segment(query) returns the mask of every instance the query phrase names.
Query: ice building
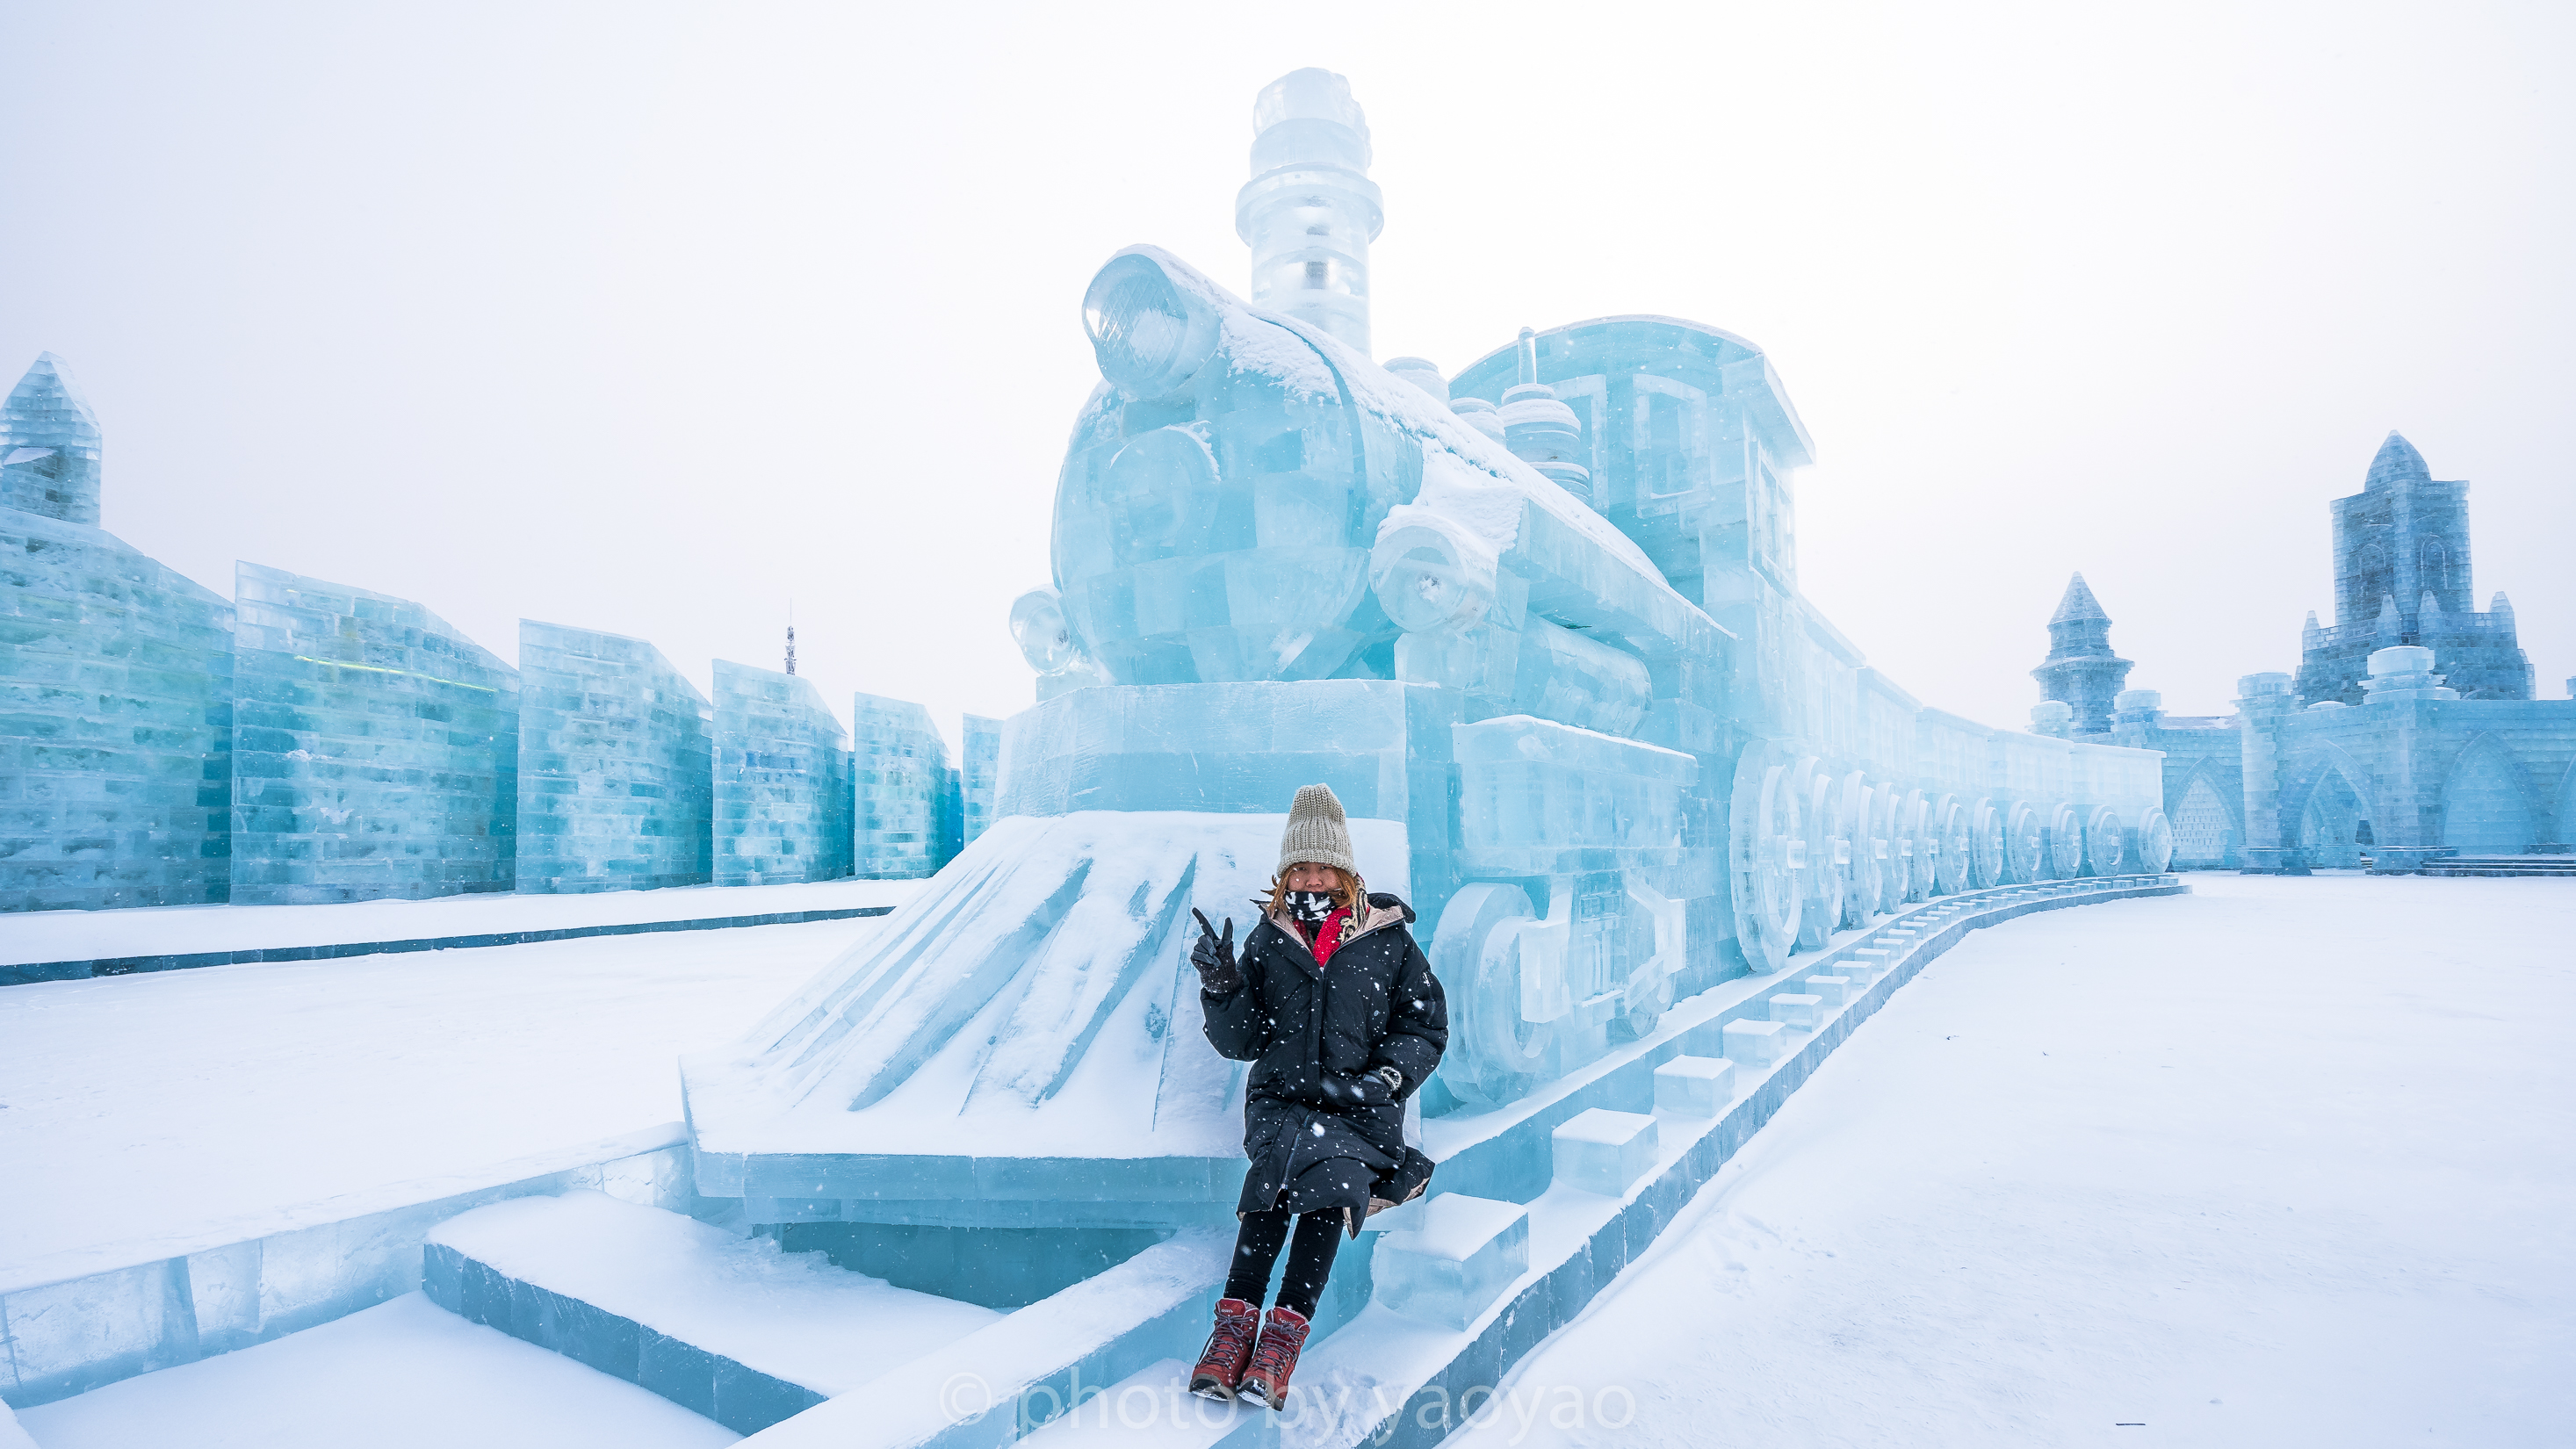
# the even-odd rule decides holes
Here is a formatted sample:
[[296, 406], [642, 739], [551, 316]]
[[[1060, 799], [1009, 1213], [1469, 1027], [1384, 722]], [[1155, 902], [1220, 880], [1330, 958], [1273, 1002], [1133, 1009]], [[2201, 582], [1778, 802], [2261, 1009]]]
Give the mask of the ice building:
[[972, 843], [991, 823], [996, 797], [1000, 752], [1000, 721], [968, 713], [964, 716], [961, 770], [959, 848]]
[[[1524, 330], [1450, 377], [1422, 358], [1370, 359], [1365, 245], [1381, 224], [1365, 119], [1340, 78], [1307, 70], [1262, 91], [1238, 223], [1252, 254], [1249, 302], [1164, 250], [1135, 246], [1107, 259], [1080, 308], [1101, 378], [1078, 412], [1053, 499], [1053, 576], [1014, 604], [1009, 626], [1037, 677], [1035, 706], [1001, 723], [994, 819], [911, 903], [732, 1046], [684, 1062], [697, 1188], [782, 1239], [908, 1286], [1006, 1308], [1034, 1302], [1189, 1227], [1230, 1224], [1240, 1176], [1240, 1075], [1205, 1046], [1187, 953], [1192, 908], [1247, 924], [1297, 787], [1327, 782], [1348, 810], [1368, 884], [1406, 896], [1449, 995], [1456, 1033], [1438, 1078], [1417, 1097], [1427, 1130], [1488, 1135], [1438, 1181], [1497, 1254], [1550, 1180], [1548, 1133], [1574, 1074], [1654, 1032], [1674, 1003], [1737, 975], [1775, 973], [1907, 903], [1987, 884], [2162, 872], [2169, 847], [2153, 753], [1989, 727], [1923, 706], [1867, 661], [1797, 589], [1794, 479], [1815, 448], [1768, 357], [1749, 339], [1686, 319], [1636, 315]], [[1484, 1259], [1463, 1279], [1404, 1279], [1397, 1297], [1472, 1319], [1498, 1285]], [[1338, 1269], [1327, 1325], [1367, 1300], [1370, 1268]], [[1641, 1141], [1631, 1123], [1604, 1152], [1623, 1162]]]
[[[414, 601], [243, 563], [230, 602], [99, 530], [101, 430], [59, 358], [45, 353], [0, 405], [0, 690], [0, 911], [231, 902], [316, 902], [500, 891], [578, 892], [705, 883], [717, 877], [717, 724], [714, 707], [646, 640], [523, 619], [515, 670]], [[863, 743], [857, 767], [820, 699], [750, 673], [733, 675], [723, 855], [728, 883], [846, 877], [856, 851], [898, 875], [926, 875], [958, 853], [969, 825], [966, 775], [975, 781], [975, 829], [989, 817], [998, 742], [986, 721], [961, 775], [918, 706], [861, 696], [896, 726]], [[858, 822], [855, 777], [900, 779], [911, 794]]]
[[958, 831], [962, 810], [955, 798], [959, 787], [942, 739], [921, 705], [862, 693], [854, 696], [852, 708], [854, 752], [854, 874], [869, 879], [915, 879], [929, 876], [957, 853], [949, 838]]
[[520, 723], [515, 880], [522, 892], [574, 892], [703, 884], [712, 880], [713, 752], [711, 704], [649, 641], [524, 619], [520, 625]]
[[237, 564], [234, 655], [233, 902], [280, 904], [419, 897], [515, 889], [519, 673], [416, 602], [246, 563]]
[[2154, 690], [2128, 690], [2105, 698], [2132, 666], [2110, 652], [2107, 617], [2078, 574], [2049, 626], [2052, 649], [2036, 674], [2047, 700], [2033, 712], [2035, 731], [2155, 750], [2164, 755], [2164, 800], [2181, 866], [2300, 872], [2319, 866], [2410, 871], [2444, 855], [2503, 856], [2563, 853], [2576, 838], [2576, 700], [2533, 700], [2531, 667], [2516, 638], [2514, 609], [2501, 591], [2484, 613], [2474, 611], [2466, 482], [2433, 480], [2420, 451], [2392, 431], [2370, 463], [2361, 493], [2330, 502], [2336, 599], [2333, 627], [2306, 620], [2299, 671], [2246, 675], [2232, 716], [2167, 717]]
[[851, 758], [847, 735], [809, 679], [719, 659], [715, 661], [714, 738], [714, 875], [718, 885], [752, 885], [835, 879], [851, 873]]
[[98, 528], [100, 435], [94, 416], [58, 360], [44, 353], [0, 406], [0, 687], [8, 702], [0, 714], [0, 910], [109, 907], [223, 901], [229, 890], [234, 691], [233, 605]]

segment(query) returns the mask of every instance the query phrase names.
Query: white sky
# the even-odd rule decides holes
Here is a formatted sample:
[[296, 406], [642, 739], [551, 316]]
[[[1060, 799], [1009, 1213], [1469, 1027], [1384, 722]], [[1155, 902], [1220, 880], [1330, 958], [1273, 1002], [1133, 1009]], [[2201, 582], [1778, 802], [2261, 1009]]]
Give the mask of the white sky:
[[1230, 229], [1259, 85], [1302, 64], [1348, 74], [1371, 122], [1389, 219], [1374, 254], [1377, 349], [1459, 368], [1518, 330], [1627, 311], [1679, 314], [1740, 332], [1768, 350], [1819, 445], [1799, 483], [1805, 587], [1849, 637], [1927, 703], [2023, 725], [2050, 610], [2080, 568], [2115, 619], [2113, 642], [2175, 712], [2224, 712], [2240, 673], [2293, 668], [2304, 610], [2332, 619], [2326, 500], [2355, 491], [2384, 432], [2404, 430], [2442, 478], [2471, 478], [2477, 589], [2511, 591], [2545, 698], [2576, 670], [2570, 429], [2576, 328], [2576, 7], [2385, 7], [1249, 6], [0, 6], [0, 373], [63, 353], [107, 429], [106, 526], [226, 595], [238, 557], [420, 600], [508, 659], [522, 615], [647, 637], [704, 686], [716, 655], [774, 667], [792, 591], [806, 672], [844, 714], [853, 688], [925, 701], [954, 740], [959, 712], [1014, 713], [1031, 689], [1003, 623], [1008, 599], [1047, 578], [1047, 515], [1067, 427], [1095, 375], [1077, 312], [1088, 276], [1117, 246], [1154, 241], [1240, 289], [1246, 254]]

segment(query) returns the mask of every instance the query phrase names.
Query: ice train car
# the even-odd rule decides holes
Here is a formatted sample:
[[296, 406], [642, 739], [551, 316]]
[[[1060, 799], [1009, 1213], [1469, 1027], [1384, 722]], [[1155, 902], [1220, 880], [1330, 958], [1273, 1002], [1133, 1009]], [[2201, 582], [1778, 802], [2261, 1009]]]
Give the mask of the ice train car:
[[1006, 1307], [1035, 1301], [1190, 1225], [1228, 1223], [1240, 1179], [1241, 1070], [1206, 1047], [1188, 955], [1193, 908], [1248, 926], [1296, 787], [1322, 780], [1345, 802], [1370, 886], [1405, 895], [1453, 1005], [1454, 1040], [1439, 1077], [1416, 1098], [1427, 1118], [1498, 1111], [1650, 1031], [1673, 1003], [1742, 973], [1769, 973], [1912, 900], [2002, 883], [2162, 870], [2170, 853], [2157, 754], [1989, 728], [1921, 705], [1866, 660], [1797, 590], [1793, 477], [1811, 441], [1764, 353], [1734, 334], [1670, 317], [1618, 316], [1521, 336], [1450, 378], [1415, 358], [1379, 365], [1365, 353], [1365, 245], [1377, 222], [1358, 110], [1328, 86], [1267, 112], [1241, 214], [1259, 286], [1249, 303], [1154, 247], [1123, 250], [1094, 276], [1081, 311], [1101, 377], [1077, 418], [1053, 496], [1052, 579], [1017, 602], [1009, 624], [1038, 677], [1038, 703], [1005, 724], [996, 823], [902, 910], [733, 1045], [683, 1063], [699, 1193], [742, 1201], [745, 1219], [894, 1282]]

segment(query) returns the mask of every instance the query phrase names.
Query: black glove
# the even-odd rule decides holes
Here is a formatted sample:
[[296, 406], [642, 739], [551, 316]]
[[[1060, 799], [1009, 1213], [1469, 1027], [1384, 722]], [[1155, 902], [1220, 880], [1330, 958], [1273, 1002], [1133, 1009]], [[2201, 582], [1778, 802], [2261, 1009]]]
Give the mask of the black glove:
[[1403, 1076], [1397, 1068], [1387, 1065], [1353, 1076], [1324, 1078], [1325, 1093], [1334, 1099], [1371, 1107], [1391, 1105], [1399, 1100], [1403, 1087]]
[[1244, 986], [1245, 978], [1234, 956], [1232, 919], [1226, 918], [1222, 940], [1203, 913], [1193, 907], [1193, 914], [1203, 933], [1193, 947], [1190, 960], [1200, 975], [1203, 991], [1221, 996], [1230, 994]]

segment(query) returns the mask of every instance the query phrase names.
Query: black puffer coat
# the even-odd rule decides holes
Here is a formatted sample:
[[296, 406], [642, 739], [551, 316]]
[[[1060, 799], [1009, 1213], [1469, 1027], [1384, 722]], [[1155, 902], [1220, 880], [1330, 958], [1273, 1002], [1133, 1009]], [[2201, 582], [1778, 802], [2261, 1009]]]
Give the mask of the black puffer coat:
[[[1319, 967], [1305, 941], [1282, 915], [1266, 919], [1247, 936], [1241, 952], [1245, 986], [1224, 995], [1201, 992], [1208, 1038], [1220, 1056], [1254, 1062], [1247, 1083], [1245, 1150], [1251, 1164], [1238, 1204], [1239, 1213], [1284, 1207], [1299, 1213], [1351, 1206], [1365, 1217], [1372, 1183], [1393, 1181], [1391, 1200], [1402, 1200], [1430, 1164], [1403, 1144], [1403, 1102], [1429, 1078], [1444, 1052], [1448, 1034], [1445, 992], [1407, 928], [1416, 914], [1393, 894], [1368, 895], [1326, 965]], [[1383, 1065], [1395, 1067], [1404, 1080], [1400, 1095], [1367, 1078]]]

